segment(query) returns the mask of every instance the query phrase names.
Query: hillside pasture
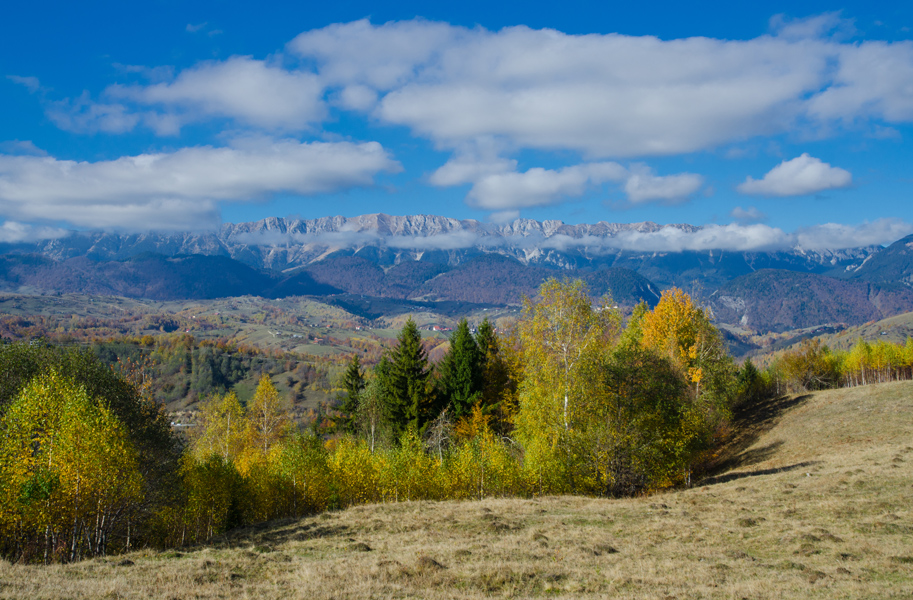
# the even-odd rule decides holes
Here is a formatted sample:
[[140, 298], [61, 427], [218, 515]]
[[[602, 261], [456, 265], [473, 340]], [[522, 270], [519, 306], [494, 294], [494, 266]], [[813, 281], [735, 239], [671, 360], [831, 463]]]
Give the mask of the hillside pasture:
[[232, 531], [206, 546], [161, 552], [142, 550], [120, 556], [52, 566], [0, 564], [0, 598], [393, 598], [557, 597], [562, 598], [904, 598], [913, 591], [913, 382], [826, 391], [749, 406], [738, 414], [743, 436], [733, 439], [721, 461], [729, 467], [688, 489], [623, 500], [580, 497], [491, 498], [470, 502], [417, 502], [364, 506]]

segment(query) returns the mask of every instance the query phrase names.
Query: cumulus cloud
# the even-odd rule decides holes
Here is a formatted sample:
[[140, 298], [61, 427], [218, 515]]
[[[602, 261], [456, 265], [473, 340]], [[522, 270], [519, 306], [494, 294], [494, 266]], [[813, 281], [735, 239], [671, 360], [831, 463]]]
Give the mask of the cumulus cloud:
[[10, 140], [6, 141], [0, 142], [0, 153], [20, 155], [46, 156], [47, 152], [36, 146], [31, 140]]
[[572, 166], [556, 170], [533, 168], [523, 172], [506, 172], [483, 175], [476, 180], [469, 192], [467, 198], [478, 207], [493, 210], [502, 210], [553, 204], [569, 197], [576, 197], [582, 195], [590, 185], [596, 185], [609, 181], [620, 181], [626, 177], [628, 170], [613, 161]]
[[630, 202], [634, 204], [639, 204], [658, 201], [668, 203], [678, 203], [683, 201], [700, 189], [704, 180], [702, 176], [690, 173], [686, 173], [664, 176], [657, 176], [651, 168], [641, 165], [632, 168], [624, 187], [625, 191]]
[[14, 221], [5, 221], [0, 227], [0, 243], [23, 243], [60, 238], [70, 234], [71, 233], [61, 228], [42, 226], [35, 226]]
[[582, 195], [590, 188], [609, 182], [622, 184], [629, 202], [636, 205], [651, 202], [675, 203], [684, 201], [703, 185], [703, 176], [689, 173], [660, 176], [646, 165], [638, 164], [628, 169], [615, 162], [587, 163], [556, 169], [532, 168], [524, 172], [516, 172], [517, 161], [489, 155], [484, 158], [471, 154], [457, 154], [428, 178], [433, 185], [449, 186], [473, 183], [466, 199], [480, 208], [498, 211], [491, 220], [503, 222], [517, 217], [516, 209], [556, 204]]
[[823, 89], [808, 100], [807, 113], [818, 122], [854, 122], [862, 120], [881, 119], [893, 123], [911, 122], [913, 116], [913, 41], [891, 43], [874, 41], [854, 46], [841, 46], [835, 56], [836, 69], [831, 84]]
[[325, 91], [315, 74], [304, 71], [291, 71], [273, 63], [236, 55], [224, 61], [203, 62], [172, 77], [170, 68], [147, 68], [131, 66], [129, 71], [139, 73], [158, 82], [145, 85], [112, 85], [105, 89], [100, 100], [92, 99], [87, 91], [78, 97], [49, 103], [47, 109], [48, 117], [63, 129], [80, 132], [126, 133], [143, 124], [160, 135], [176, 135], [184, 124], [216, 118], [232, 119], [242, 124], [267, 130], [288, 131], [306, 130], [326, 118], [327, 110], [323, 97]]
[[386, 91], [401, 86], [415, 78], [417, 69], [424, 69], [442, 58], [442, 53], [460, 44], [473, 35], [471, 31], [444, 23], [433, 22], [422, 19], [392, 22], [376, 26], [365, 19], [349, 23], [329, 25], [323, 28], [302, 33], [288, 44], [288, 51], [316, 64], [317, 70], [328, 84], [341, 86], [365, 85], [377, 90]]
[[497, 175], [515, 171], [517, 166], [517, 161], [495, 156], [489, 156], [484, 159], [473, 155], [458, 154], [438, 169], [430, 176], [429, 181], [432, 185], [444, 187], [473, 183], [487, 176]]
[[115, 98], [126, 98], [143, 105], [159, 105], [168, 110], [185, 110], [206, 117], [231, 117], [248, 124], [271, 129], [304, 129], [325, 117], [325, 107], [321, 98], [323, 90], [315, 75], [305, 72], [290, 72], [276, 65], [246, 57], [233, 57], [223, 62], [208, 62], [181, 72], [173, 81], [146, 86], [111, 86], [106, 93]]
[[750, 207], [744, 210], [740, 205], [730, 211], [729, 216], [736, 221], [744, 224], [761, 222], [767, 220], [767, 215], [759, 210], [755, 207]]
[[[591, 156], [626, 157], [684, 153], [793, 129], [801, 119], [828, 122], [861, 116], [909, 122], [910, 93], [905, 92], [913, 82], [909, 42], [840, 44], [835, 33], [852, 33], [852, 23], [835, 12], [800, 20], [773, 19], [771, 25], [776, 34], [743, 41], [700, 38], [661, 40], [650, 36], [600, 35], [570, 35], [554, 30], [535, 30], [522, 26], [490, 31], [479, 27], [471, 29], [418, 20], [374, 25], [365, 20], [304, 32], [288, 45], [288, 51], [312, 66], [327, 86], [344, 90], [359, 85], [357, 105], [383, 121], [404, 125], [446, 147], [484, 136], [499, 136], [520, 147], [575, 150]], [[893, 68], [870, 70], [861, 67], [874, 58]], [[364, 91], [374, 89], [377, 99]]]
[[844, 188], [852, 184], [852, 175], [847, 171], [823, 162], [819, 159], [804, 153], [791, 160], [785, 160], [771, 170], [761, 180], [756, 180], [749, 176], [737, 189], [743, 194], [786, 197], [813, 194], [824, 190]]
[[381, 172], [395, 172], [401, 168], [378, 143], [300, 143], [296, 141], [245, 140], [234, 147], [191, 147], [168, 153], [148, 154], [92, 163], [60, 160], [51, 157], [0, 156], [0, 214], [16, 219], [64, 221], [80, 227], [140, 229], [198, 229], [211, 226], [218, 220], [218, 202], [255, 200], [280, 192], [310, 195], [372, 184], [374, 176]]
[[883, 218], [856, 226], [830, 223], [800, 229], [796, 234], [796, 245], [801, 248], [812, 250], [838, 249], [871, 246], [887, 245], [901, 238], [913, 233], [913, 225], [897, 218]]
[[[160, 134], [173, 134], [186, 123], [218, 118], [273, 131], [301, 131], [316, 127], [338, 109], [362, 113], [383, 123], [401, 125], [449, 150], [480, 139], [497, 138], [513, 149], [571, 150], [593, 160], [681, 154], [808, 127], [831, 132], [835, 125], [867, 123], [870, 128], [913, 121], [913, 41], [842, 43], [833, 32], [850, 31], [852, 24], [834, 12], [800, 20], [773, 19], [773, 34], [746, 40], [691, 38], [664, 40], [655, 37], [612, 34], [569, 35], [556, 30], [509, 27], [495, 31], [416, 19], [375, 25], [366, 20], [334, 25], [301, 33], [268, 61], [241, 56], [201, 63], [167, 78], [142, 85], [111, 85], [95, 100], [82, 98], [58, 104], [51, 117], [63, 127], [81, 131], [123, 132], [144, 124]], [[19, 77], [12, 80], [34, 88], [38, 81]]]

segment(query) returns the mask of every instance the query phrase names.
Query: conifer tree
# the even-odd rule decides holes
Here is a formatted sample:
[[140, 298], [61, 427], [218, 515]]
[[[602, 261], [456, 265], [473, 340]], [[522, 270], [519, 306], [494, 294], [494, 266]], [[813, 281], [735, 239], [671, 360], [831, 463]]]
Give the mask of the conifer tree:
[[439, 388], [446, 404], [450, 408], [454, 419], [460, 419], [469, 414], [474, 404], [481, 399], [482, 391], [482, 366], [483, 356], [477, 343], [470, 333], [467, 319], [462, 319], [450, 340], [450, 350], [441, 363], [440, 370]]
[[508, 426], [509, 416], [508, 412], [512, 406], [518, 383], [516, 370], [512, 369], [509, 358], [502, 347], [502, 343], [492, 325], [486, 317], [480, 325], [475, 338], [481, 357], [481, 393], [480, 404], [484, 413], [495, 417], [494, 428], [500, 430]]
[[385, 388], [387, 409], [394, 436], [398, 439], [403, 432], [410, 428], [420, 430], [429, 419], [429, 405], [430, 395], [427, 388], [430, 372], [426, 353], [421, 342], [421, 336], [415, 323], [410, 316], [398, 337], [398, 345], [390, 354], [387, 372], [382, 374], [381, 385]]
[[342, 386], [346, 396], [341, 397], [342, 402], [341, 409], [343, 416], [344, 430], [350, 433], [354, 433], [356, 426], [356, 418], [360, 402], [360, 397], [367, 385], [367, 383], [362, 372], [360, 361], [358, 354], [354, 354], [342, 378]]

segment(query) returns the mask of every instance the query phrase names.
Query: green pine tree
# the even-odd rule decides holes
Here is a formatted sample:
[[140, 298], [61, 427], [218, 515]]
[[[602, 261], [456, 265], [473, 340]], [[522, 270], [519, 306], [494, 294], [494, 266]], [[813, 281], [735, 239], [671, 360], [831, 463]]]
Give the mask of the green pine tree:
[[356, 416], [360, 401], [360, 396], [367, 384], [361, 369], [360, 360], [358, 354], [354, 354], [342, 378], [342, 386], [346, 395], [339, 397], [342, 401], [341, 410], [343, 414], [343, 426], [345, 430], [350, 433], [354, 433], [356, 426]]
[[466, 319], [462, 319], [450, 340], [450, 350], [440, 365], [441, 376], [438, 383], [445, 404], [450, 407], [454, 418], [459, 419], [469, 414], [473, 405], [480, 399], [482, 391], [482, 362], [484, 357], [476, 341], [471, 334]]
[[378, 374], [385, 392], [388, 416], [396, 439], [406, 430], [412, 428], [419, 432], [429, 419], [431, 395], [427, 388], [430, 372], [426, 353], [421, 341], [421, 336], [414, 321], [409, 318], [398, 336], [398, 345], [390, 354], [388, 362]]

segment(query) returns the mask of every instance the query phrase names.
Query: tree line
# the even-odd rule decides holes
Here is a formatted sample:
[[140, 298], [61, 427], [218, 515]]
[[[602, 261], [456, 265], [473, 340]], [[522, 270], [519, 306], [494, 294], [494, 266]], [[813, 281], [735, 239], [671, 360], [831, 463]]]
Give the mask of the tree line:
[[0, 551], [5, 557], [28, 560], [68, 560], [126, 550], [140, 545], [173, 546], [199, 543], [239, 525], [364, 503], [420, 499], [453, 499], [569, 493], [620, 497], [688, 483], [718, 442], [733, 404], [744, 391], [742, 370], [736, 368], [705, 312], [680, 290], [668, 290], [653, 310], [641, 303], [626, 322], [609, 297], [593, 301], [582, 281], [546, 281], [512, 326], [500, 332], [485, 320], [473, 334], [465, 320], [453, 331], [449, 353], [436, 365], [430, 365], [415, 323], [407, 320], [395, 344], [372, 369], [365, 369], [354, 355], [344, 373], [335, 431], [303, 430], [293, 423], [268, 374], [262, 377], [252, 400], [243, 404], [232, 391], [213, 393], [201, 406], [199, 423], [186, 444], [172, 432], [160, 407], [126, 379], [84, 352], [16, 343], [0, 347], [0, 427], [5, 433], [0, 451]]
[[902, 344], [879, 340], [872, 343], [861, 338], [848, 350], [833, 350], [816, 338], [804, 341], [796, 348], [782, 353], [763, 371], [757, 371], [748, 360], [743, 368], [743, 385], [753, 390], [753, 395], [763, 394], [796, 393], [840, 387], [849, 387], [913, 379], [913, 338], [909, 338]]

